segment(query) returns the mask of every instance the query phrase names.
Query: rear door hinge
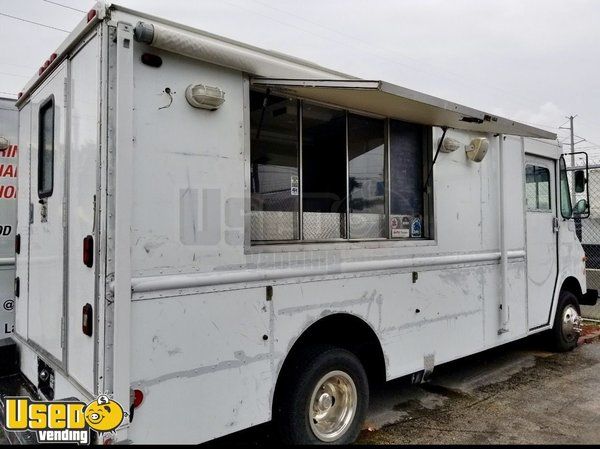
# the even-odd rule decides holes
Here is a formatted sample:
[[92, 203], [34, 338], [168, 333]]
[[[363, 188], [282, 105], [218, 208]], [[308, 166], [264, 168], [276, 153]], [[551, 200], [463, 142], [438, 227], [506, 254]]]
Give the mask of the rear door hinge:
[[64, 317], [61, 317], [61, 325], [60, 323], [61, 329], [61, 348], [64, 348], [65, 346], [65, 336], [66, 332], [65, 327], [65, 322]]
[[64, 107], [66, 108], [68, 107], [69, 93], [69, 81], [68, 77], [65, 77], [64, 80]]
[[67, 198], [65, 197], [63, 197], [62, 204], [62, 225], [64, 229], [67, 225], [68, 220], [67, 205]]
[[557, 217], [553, 217], [553, 232], [558, 234], [560, 226], [559, 225], [559, 219]]

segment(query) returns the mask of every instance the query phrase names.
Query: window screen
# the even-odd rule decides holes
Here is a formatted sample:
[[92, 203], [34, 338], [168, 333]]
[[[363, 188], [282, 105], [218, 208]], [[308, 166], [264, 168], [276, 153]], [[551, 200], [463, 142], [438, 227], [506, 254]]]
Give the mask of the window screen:
[[296, 100], [250, 91], [251, 142], [251, 238], [256, 241], [281, 240], [297, 240], [299, 236], [299, 165], [298, 142], [298, 104]]
[[423, 222], [424, 210], [423, 167], [427, 137], [426, 133], [429, 128], [419, 125], [390, 120], [390, 233], [392, 238], [403, 238], [426, 237]]
[[532, 165], [526, 165], [526, 202], [528, 210], [541, 211], [551, 211], [550, 172], [548, 168]]
[[38, 154], [38, 194], [40, 198], [45, 198], [51, 196], [53, 191], [53, 175], [54, 147], [54, 100], [52, 96], [40, 106], [39, 113], [39, 131]]

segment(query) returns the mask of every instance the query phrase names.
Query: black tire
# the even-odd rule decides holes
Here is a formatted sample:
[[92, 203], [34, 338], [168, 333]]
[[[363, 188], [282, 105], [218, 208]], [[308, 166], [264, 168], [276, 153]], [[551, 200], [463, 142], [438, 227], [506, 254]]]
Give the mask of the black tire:
[[552, 349], [557, 352], [565, 352], [573, 350], [577, 345], [579, 334], [576, 333], [565, 336], [565, 333], [562, 327], [563, 315], [566, 309], [570, 307], [576, 310], [578, 316], [581, 316], [579, 304], [576, 295], [569, 291], [562, 291], [560, 294], [553, 326], [550, 332]]
[[[354, 353], [334, 346], [319, 345], [307, 348], [294, 356], [282, 374], [282, 386], [278, 387], [274, 410], [274, 422], [282, 442], [288, 444], [349, 444], [355, 441], [359, 434], [367, 412], [369, 399], [369, 387], [366, 373], [360, 361]], [[322, 378], [332, 371], [341, 371], [351, 378], [356, 388], [357, 405], [353, 418], [344, 431], [335, 441], [325, 442], [318, 438], [312, 430], [310, 420], [311, 398], [313, 392]]]

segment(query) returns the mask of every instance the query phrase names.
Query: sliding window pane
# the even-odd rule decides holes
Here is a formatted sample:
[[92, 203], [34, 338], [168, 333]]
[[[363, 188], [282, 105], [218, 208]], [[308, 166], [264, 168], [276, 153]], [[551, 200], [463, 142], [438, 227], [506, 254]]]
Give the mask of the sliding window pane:
[[426, 228], [423, 224], [424, 208], [423, 172], [424, 150], [427, 146], [426, 132], [431, 128], [395, 120], [390, 120], [390, 226], [392, 238], [412, 238], [427, 237]]
[[298, 101], [266, 94], [262, 92], [250, 91], [251, 139], [251, 241], [295, 240], [299, 239], [299, 186]]
[[303, 240], [321, 240], [346, 238], [346, 200], [347, 196], [346, 169], [346, 116], [345, 111], [331, 109], [315, 105], [304, 103], [302, 119], [302, 139], [303, 151], [302, 158], [303, 170], [302, 177], [303, 199]]
[[350, 238], [354, 239], [363, 238], [381, 238], [386, 237], [385, 202], [385, 193], [384, 170], [385, 165], [384, 152], [384, 122], [381, 120], [350, 114], [348, 118], [348, 150], [350, 205]]

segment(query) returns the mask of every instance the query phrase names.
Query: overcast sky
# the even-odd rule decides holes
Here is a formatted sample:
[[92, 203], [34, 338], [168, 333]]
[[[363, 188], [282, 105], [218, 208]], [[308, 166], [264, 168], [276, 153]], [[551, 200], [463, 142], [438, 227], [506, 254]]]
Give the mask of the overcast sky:
[[[576, 140], [587, 139], [576, 146], [581, 149], [600, 148], [600, 0], [315, 0], [121, 0], [120, 4], [261, 47], [276, 50], [313, 61], [324, 66], [364, 78], [381, 79], [480, 109], [558, 132], [562, 141], [569, 132], [557, 129], [567, 121], [565, 115], [578, 115], [575, 121]], [[18, 92], [67, 34], [0, 15], [0, 96]], [[69, 31], [81, 20], [84, 13], [53, 4], [47, 0], [0, 0], [0, 12]], [[84, 11], [90, 10], [94, 0], [55, 0], [63, 5]]]

